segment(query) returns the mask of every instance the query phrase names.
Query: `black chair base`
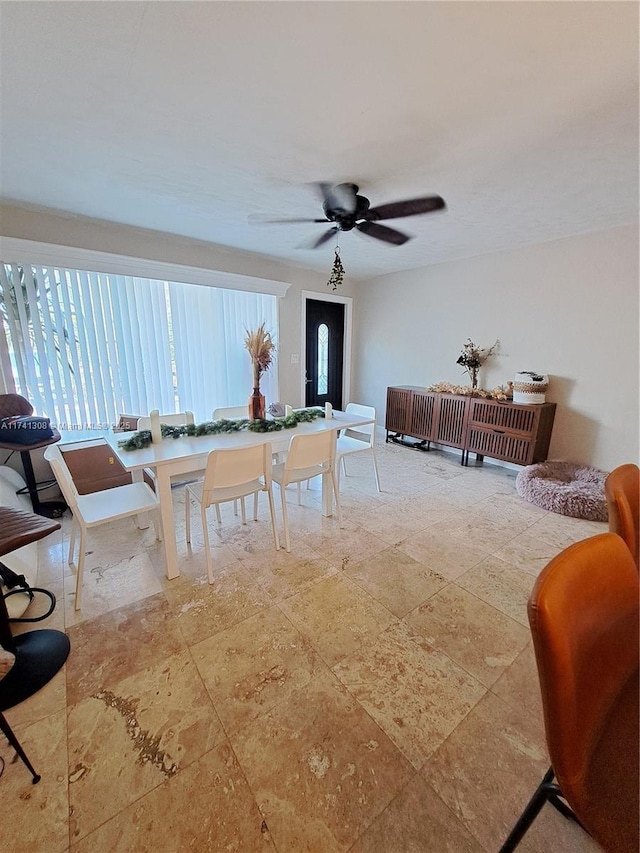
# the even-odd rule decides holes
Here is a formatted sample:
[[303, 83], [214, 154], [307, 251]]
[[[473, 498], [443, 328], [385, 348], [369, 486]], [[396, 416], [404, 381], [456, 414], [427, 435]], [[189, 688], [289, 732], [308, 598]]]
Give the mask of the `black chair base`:
[[[43, 592], [50, 598], [51, 606], [45, 614], [35, 617], [19, 617], [10, 619], [6, 607], [5, 598], [14, 593], [0, 594], [0, 645], [15, 655], [13, 666], [0, 682], [0, 728], [32, 774], [34, 784], [40, 780], [5, 718], [3, 712], [27, 699], [46, 685], [58, 672], [67, 660], [70, 650], [70, 642], [65, 633], [52, 629], [32, 631], [12, 636], [11, 623], [40, 621], [48, 617], [55, 607], [55, 596], [47, 590], [34, 587], [33, 592]], [[39, 540], [61, 527], [57, 522], [45, 521], [40, 517], [20, 509], [0, 506], [0, 557], [25, 545]]]
[[16, 659], [14, 665], [0, 683], [0, 713], [22, 702], [44, 687], [62, 667], [68, 658], [70, 647], [69, 638], [63, 632], [52, 629], [43, 629], [18, 635], [13, 638], [13, 648], [9, 649], [15, 654]]
[[0, 712], [0, 730], [3, 732], [10, 744], [15, 750], [17, 754], [22, 760], [32, 774], [32, 784], [37, 784], [41, 779], [41, 775], [36, 773], [34, 768], [12, 730], [3, 714]]
[[562, 793], [559, 787], [553, 780], [555, 774], [550, 767], [506, 840], [500, 849], [499, 853], [512, 853], [532, 824], [546, 802], [550, 803], [565, 817], [575, 822], [584, 829], [582, 824], [569, 806], [561, 799]]
[[[27, 492], [30, 496], [34, 513], [50, 518], [60, 518], [68, 507], [65, 501], [56, 500], [54, 501], [40, 501], [38, 493], [39, 492], [57, 484], [55, 479], [39, 484], [37, 483], [34, 471], [29, 448], [22, 448], [20, 452], [21, 457], [25, 474], [26, 487], [17, 494]], [[55, 438], [46, 443], [51, 444], [59, 439]]]
[[43, 629], [12, 636], [9, 625], [9, 621], [24, 621], [20, 620], [9, 620], [3, 595], [0, 595], [0, 637], [3, 647], [15, 655], [15, 661], [11, 669], [0, 681], [0, 729], [5, 735], [33, 776], [33, 784], [37, 783], [40, 779], [2, 713], [27, 699], [46, 685], [57, 673], [67, 660], [70, 650], [70, 641], [65, 633], [52, 629]]
[[37, 774], [8, 723], [2, 712], [20, 703], [34, 694], [47, 684], [62, 667], [68, 658], [71, 643], [64, 632], [51, 629], [43, 629], [22, 634], [14, 637], [11, 650], [15, 655], [15, 662], [11, 669], [0, 682], [0, 729], [5, 735], [33, 776], [33, 785], [42, 778]]

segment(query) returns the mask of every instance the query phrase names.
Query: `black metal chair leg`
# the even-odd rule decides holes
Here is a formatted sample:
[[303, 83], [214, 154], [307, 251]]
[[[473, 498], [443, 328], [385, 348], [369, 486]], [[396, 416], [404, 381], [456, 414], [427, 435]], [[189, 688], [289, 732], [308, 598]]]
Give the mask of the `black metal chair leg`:
[[8, 740], [11, 745], [27, 767], [32, 775], [32, 784], [36, 784], [40, 781], [41, 777], [35, 770], [4, 716], [1, 712], [0, 715], [0, 728]]
[[564, 817], [573, 821], [579, 825], [583, 829], [587, 831], [581, 822], [570, 807], [562, 800], [560, 799], [561, 793], [559, 788], [554, 785], [553, 787], [557, 788], [557, 793], [550, 793], [548, 797], [549, 801]]
[[550, 767], [535, 792], [504, 843], [500, 849], [499, 853], [512, 853], [515, 849], [533, 822], [552, 793], [549, 789], [550, 784], [554, 777], [553, 771]]

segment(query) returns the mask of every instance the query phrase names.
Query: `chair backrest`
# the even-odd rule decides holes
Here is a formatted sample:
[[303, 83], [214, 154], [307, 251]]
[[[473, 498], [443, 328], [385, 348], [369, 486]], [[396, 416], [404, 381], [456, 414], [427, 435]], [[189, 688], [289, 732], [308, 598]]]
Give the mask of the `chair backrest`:
[[[580, 801], [588, 764], [603, 723], [624, 686], [637, 676], [639, 651], [639, 582], [635, 564], [624, 542], [616, 534], [606, 533], [579, 542], [569, 547], [550, 562], [537, 579], [528, 603], [528, 613], [535, 651], [544, 713], [546, 737], [551, 763], [563, 793], [570, 803]], [[620, 750], [628, 749], [630, 744], [620, 743]]]
[[74, 514], [77, 512], [78, 498], [79, 494], [65, 460], [64, 455], [58, 445], [50, 445], [45, 451], [44, 458], [50, 465], [56, 480], [66, 502]]
[[[193, 413], [189, 411], [178, 413], [158, 414], [160, 424], [165, 424], [169, 426], [180, 426], [194, 423], [194, 417]], [[151, 420], [157, 410], [155, 410], [148, 416], [138, 418], [137, 430], [151, 430]]]
[[208, 455], [203, 484], [203, 504], [209, 505], [211, 498], [210, 494], [212, 490], [239, 486], [263, 477], [266, 486], [271, 485], [272, 452], [270, 442], [254, 446], [213, 450]]
[[336, 430], [326, 430], [321, 432], [315, 433], [294, 435], [291, 439], [286, 459], [284, 465], [285, 478], [288, 473], [322, 464], [328, 471], [333, 470], [336, 450]]
[[350, 429], [346, 430], [346, 434], [355, 438], [360, 438], [372, 444], [375, 433], [375, 422], [376, 412], [374, 407], [349, 402], [345, 408], [345, 413], [366, 417], [373, 418], [374, 422], [370, 424], [360, 426], [355, 429]]
[[19, 415], [24, 416], [30, 416], [33, 412], [33, 406], [21, 395], [11, 393], [0, 395], [0, 418], [11, 417]]
[[138, 430], [138, 426], [141, 416], [122, 413], [118, 414], [118, 420], [114, 431], [119, 432], [129, 432]]
[[223, 419], [230, 420], [236, 420], [243, 419], [248, 417], [248, 406], [238, 406], [234, 407], [222, 407], [214, 409], [212, 416], [212, 420], [215, 421]]
[[640, 567], [640, 534], [639, 530], [640, 522], [640, 470], [636, 464], [625, 464], [613, 470], [608, 476], [605, 482], [605, 495], [607, 503], [609, 519], [609, 530], [621, 536], [629, 548], [638, 567]]

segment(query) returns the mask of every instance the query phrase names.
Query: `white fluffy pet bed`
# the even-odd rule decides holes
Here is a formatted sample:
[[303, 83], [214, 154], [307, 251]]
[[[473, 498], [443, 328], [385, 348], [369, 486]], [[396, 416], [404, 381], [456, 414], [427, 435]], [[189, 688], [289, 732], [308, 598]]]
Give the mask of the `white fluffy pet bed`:
[[524, 499], [547, 510], [577, 518], [607, 522], [608, 516], [604, 487], [607, 473], [598, 469], [564, 461], [548, 461], [528, 466], [518, 473], [516, 480], [516, 491]]

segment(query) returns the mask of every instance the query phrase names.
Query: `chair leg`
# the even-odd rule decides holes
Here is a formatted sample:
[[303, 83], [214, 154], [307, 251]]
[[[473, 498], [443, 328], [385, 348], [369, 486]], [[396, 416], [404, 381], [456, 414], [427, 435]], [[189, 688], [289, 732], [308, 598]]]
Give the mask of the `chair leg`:
[[191, 544], [191, 531], [190, 514], [191, 496], [188, 487], [184, 490], [185, 516], [185, 526], [186, 540], [187, 544]]
[[258, 521], [258, 492], [257, 490], [254, 494], [254, 521]]
[[77, 523], [75, 517], [72, 516], [71, 525], [70, 541], [69, 546], [68, 561], [68, 565], [73, 565], [73, 557], [75, 548], [76, 534], [76, 525]]
[[338, 481], [336, 475], [335, 468], [331, 472], [331, 479], [334, 495], [335, 502], [338, 518], [339, 523], [339, 527], [342, 528], [343, 524], [340, 500], [339, 493]]
[[[551, 783], [549, 787], [551, 792], [550, 792], [548, 797], [549, 803], [555, 807], [564, 817], [571, 820], [576, 823], [586, 832], [588, 832], [571, 808], [562, 800], [560, 798], [562, 795], [559, 788], [555, 783]], [[557, 793], [553, 791], [557, 789]]]
[[81, 607], [83, 580], [85, 557], [85, 529], [80, 525], [79, 551], [78, 553], [77, 572], [75, 594], [74, 608], [77, 612]]
[[285, 536], [285, 548], [287, 552], [291, 552], [290, 543], [290, 539], [286, 499], [286, 488], [284, 484], [279, 484], [280, 489], [283, 519], [283, 523]]
[[280, 550], [280, 545], [278, 532], [276, 523], [276, 519], [274, 502], [273, 497], [272, 490], [269, 488], [267, 492], [273, 532], [275, 548], [276, 552]]
[[41, 777], [34, 769], [22, 747], [12, 730], [3, 714], [0, 712], [0, 729], [4, 734], [11, 745], [22, 760], [32, 775], [32, 783], [36, 784], [40, 781]]
[[378, 493], [382, 491], [381, 490], [379, 478], [379, 474], [378, 470], [376, 457], [374, 449], [372, 444], [371, 449], [373, 463], [375, 479]]
[[[207, 566], [208, 580], [210, 584], [214, 583], [213, 569], [207, 519], [206, 507], [201, 503], [201, 511], [203, 534], [205, 549], [206, 562]], [[216, 505], [216, 509], [218, 509], [218, 505]]]
[[163, 541], [162, 518], [159, 510], [157, 511], [153, 511], [153, 516], [152, 516], [155, 533], [157, 541]]
[[246, 514], [245, 501], [243, 496], [241, 499], [240, 497], [241, 513], [241, 521], [243, 525], [246, 525]]
[[[302, 482], [298, 481], [297, 486], [298, 506], [301, 506], [301, 483]], [[308, 480], [307, 483], [309, 482]]]
[[551, 788], [558, 788], [551, 785], [554, 775], [552, 768], [549, 768], [535, 792], [498, 853], [512, 853], [515, 849], [541, 810], [547, 800], [549, 799], [552, 792]]

